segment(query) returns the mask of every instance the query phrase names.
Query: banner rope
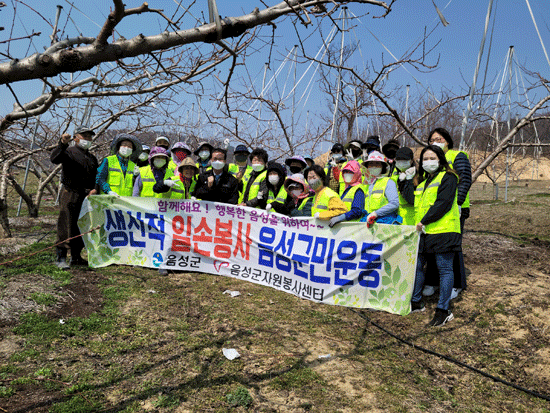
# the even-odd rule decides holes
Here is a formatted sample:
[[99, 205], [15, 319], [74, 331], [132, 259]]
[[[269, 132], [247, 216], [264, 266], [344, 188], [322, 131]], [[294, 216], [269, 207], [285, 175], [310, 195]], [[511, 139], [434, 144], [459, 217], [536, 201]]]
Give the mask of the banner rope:
[[68, 238], [53, 245], [26, 255], [21, 256], [11, 260], [3, 262], [0, 263], [0, 267], [1, 266], [12, 263], [21, 259], [30, 257], [42, 252], [46, 251], [66, 242], [77, 238], [92, 232], [101, 228], [101, 225], [99, 225], [86, 232], [73, 237]]
[[352, 308], [347, 308], [351, 311], [385, 333], [389, 335], [402, 343], [428, 354], [438, 357], [464, 368], [468, 369], [476, 373], [493, 380], [493, 381], [498, 382], [526, 393], [535, 397], [550, 401], [550, 396], [539, 393], [515, 384], [485, 372], [477, 368], [462, 362], [444, 354], [441, 354], [423, 347], [415, 344], [400, 337], [378, 324], [362, 313]]

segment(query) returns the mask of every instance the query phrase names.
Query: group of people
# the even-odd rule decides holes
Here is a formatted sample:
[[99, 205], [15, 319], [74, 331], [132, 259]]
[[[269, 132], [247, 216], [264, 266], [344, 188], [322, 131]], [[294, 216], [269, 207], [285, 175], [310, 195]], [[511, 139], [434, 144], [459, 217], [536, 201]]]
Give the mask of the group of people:
[[[429, 134], [427, 144], [416, 161], [412, 149], [400, 146], [397, 140], [391, 140], [382, 146], [378, 136], [369, 136], [364, 143], [355, 139], [344, 145], [334, 144], [324, 167], [315, 163], [313, 159], [300, 156], [289, 157], [284, 163], [270, 162], [268, 153], [262, 148], [249, 149], [242, 144], [233, 149], [234, 163], [227, 163], [227, 149], [201, 141], [193, 151], [184, 141], [171, 144], [168, 138], [159, 135], [152, 148], [141, 144], [137, 138], [129, 134], [119, 134], [111, 143], [111, 153], [99, 164], [89, 150], [95, 131], [85, 126], [75, 129], [73, 146], [68, 146], [72, 136], [64, 134], [51, 156], [51, 162], [63, 165], [62, 176], [61, 210], [58, 223], [58, 242], [79, 235], [76, 223], [83, 200], [87, 195], [100, 194], [178, 199], [197, 199], [275, 211], [288, 216], [310, 216], [327, 221], [330, 227], [346, 222], [366, 222], [367, 228], [376, 223], [414, 225], [421, 234], [420, 246], [414, 291], [411, 303], [411, 311], [424, 311], [422, 295], [430, 295], [439, 286], [439, 302], [430, 325], [439, 326], [453, 319], [449, 306], [452, 294], [465, 288], [465, 274], [461, 247], [464, 222], [469, 215], [469, 190], [471, 183], [471, 167], [466, 152], [455, 150], [450, 134], [444, 128], [437, 128]], [[71, 251], [70, 265], [87, 265], [81, 257], [83, 246], [81, 237], [57, 246], [57, 266], [68, 269], [67, 250]]]

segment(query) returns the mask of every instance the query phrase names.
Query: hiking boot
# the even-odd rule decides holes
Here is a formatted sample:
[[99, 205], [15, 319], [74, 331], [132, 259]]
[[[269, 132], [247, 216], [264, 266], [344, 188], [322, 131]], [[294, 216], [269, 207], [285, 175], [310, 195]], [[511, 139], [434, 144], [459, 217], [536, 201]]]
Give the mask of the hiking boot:
[[56, 266], [60, 269], [65, 270], [70, 268], [69, 264], [67, 263], [66, 258], [58, 258], [56, 262]]
[[428, 325], [428, 326], [437, 327], [441, 327], [454, 318], [453, 314], [449, 310], [445, 310], [438, 308], [436, 308], [435, 313], [433, 318]]
[[427, 286], [424, 286], [422, 293], [423, 296], [432, 296], [435, 292], [436, 288], [433, 286], [425, 285]]
[[418, 302], [411, 301], [411, 313], [414, 312], [421, 312], [425, 311], [425, 306], [424, 302], [420, 301]]

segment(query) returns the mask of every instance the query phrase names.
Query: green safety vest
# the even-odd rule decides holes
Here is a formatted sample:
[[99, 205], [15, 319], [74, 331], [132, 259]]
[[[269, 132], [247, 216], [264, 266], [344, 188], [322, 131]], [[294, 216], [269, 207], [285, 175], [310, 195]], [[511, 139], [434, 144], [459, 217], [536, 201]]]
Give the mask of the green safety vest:
[[173, 175], [176, 175], [177, 173], [177, 166], [175, 162], [171, 159], [170, 159], [168, 163], [167, 169], [171, 171]]
[[185, 187], [181, 180], [180, 180], [179, 176], [174, 176], [170, 178], [176, 182], [169, 192], [169, 199], [190, 199], [193, 192], [195, 188], [197, 180], [193, 178], [190, 185], [189, 190], [186, 195]]
[[[435, 202], [437, 198], [437, 193], [442, 180], [447, 171], [441, 171], [429, 184], [425, 189], [426, 180], [419, 184], [415, 191], [415, 222], [420, 222], [430, 208]], [[456, 192], [452, 207], [442, 218], [435, 222], [425, 226], [425, 230], [427, 234], [436, 234], [453, 232], [460, 233], [460, 214], [458, 208]]]
[[132, 196], [133, 186], [133, 172], [135, 165], [130, 159], [128, 162], [127, 171], [124, 175], [119, 161], [117, 155], [111, 155], [106, 158], [108, 162], [108, 175], [107, 182], [112, 190], [121, 196]]
[[283, 185], [276, 196], [274, 194], [270, 189], [268, 193], [268, 198], [267, 202], [268, 204], [274, 202], [285, 203], [287, 197], [287, 193], [286, 190]]
[[369, 184], [362, 184], [365, 192], [365, 210], [371, 213], [375, 211], [389, 203], [385, 195], [385, 190], [387, 185], [390, 178], [388, 177], [383, 177], [376, 180], [373, 188], [372, 193], [369, 194]]
[[[399, 204], [398, 215], [403, 218], [403, 225], [416, 225], [415, 216], [415, 212], [414, 205], [409, 204], [401, 194], [398, 190], [399, 198]], [[398, 183], [399, 171], [396, 169], [391, 177], [391, 179], [397, 184]]]
[[334, 197], [341, 198], [338, 194], [328, 187], [324, 187], [321, 192], [315, 195], [314, 202], [312, 206], [312, 217], [318, 212], [324, 211], [328, 210], [329, 201]]
[[[453, 163], [456, 157], [459, 153], [464, 153], [469, 160], [469, 154], [464, 151], [463, 151], [451, 150], [451, 149], [446, 152], [445, 157], [451, 168], [453, 167]], [[470, 201], [469, 190], [468, 193], [464, 202], [462, 205], [463, 208], [469, 208], [470, 206]]]
[[[342, 172], [344, 168], [348, 163], [350, 161], [346, 161], [342, 166], [342, 168], [340, 168], [339, 183], [339, 194], [342, 195], [345, 189], [346, 185], [346, 184], [343, 178], [343, 174]], [[356, 161], [359, 163], [360, 167], [362, 167], [363, 162], [361, 159]], [[363, 179], [363, 177], [360, 178]]]
[[[363, 185], [359, 184], [352, 187], [349, 190], [345, 195], [345, 196], [342, 200], [346, 206], [347, 209], [350, 210], [355, 196], [355, 194], [358, 190], [362, 190], [364, 193], [364, 190]], [[356, 222], [360, 220], [360, 218], [358, 218], [353, 220], [347, 221], [350, 222]], [[342, 196], [344, 196], [343, 193]]]
[[244, 193], [246, 190], [249, 181], [251, 177], [251, 174], [247, 172], [244, 174], [242, 182], [243, 182], [243, 192], [239, 196], [239, 203], [246, 202], [251, 199], [257, 198], [259, 191], [261, 182], [265, 180], [267, 176], [267, 170], [265, 170], [257, 176], [251, 185], [248, 195], [248, 199], [244, 199]]
[[[156, 183], [152, 170], [150, 166], [146, 166], [139, 169], [142, 182], [142, 189], [140, 195], [142, 197], [166, 198], [170, 198], [170, 191], [163, 193], [156, 193], [153, 191], [153, 187]], [[171, 178], [173, 172], [166, 168], [164, 179], [167, 180]]]

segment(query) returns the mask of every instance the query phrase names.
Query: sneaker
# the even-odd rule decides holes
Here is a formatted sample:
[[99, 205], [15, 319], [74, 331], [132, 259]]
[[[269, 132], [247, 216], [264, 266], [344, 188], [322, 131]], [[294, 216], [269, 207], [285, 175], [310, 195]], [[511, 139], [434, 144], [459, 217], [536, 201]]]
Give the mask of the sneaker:
[[421, 312], [425, 311], [425, 306], [424, 302], [420, 301], [418, 302], [411, 301], [411, 313], [414, 312]]
[[433, 318], [428, 325], [428, 326], [439, 327], [443, 326], [454, 318], [453, 314], [449, 310], [445, 310], [438, 308], [436, 308], [435, 313]]
[[458, 297], [459, 293], [463, 290], [460, 288], [453, 288], [451, 293], [450, 300], [452, 300]]
[[159, 275], [163, 276], [167, 276], [168, 274], [168, 273], [167, 269], [164, 268], [160, 268], [158, 271]]
[[425, 286], [424, 287], [422, 293], [423, 296], [432, 296], [435, 292], [435, 288], [436, 287], [427, 285]]
[[56, 266], [60, 269], [65, 270], [70, 268], [69, 264], [67, 263], [66, 258], [59, 258], [56, 262]]

